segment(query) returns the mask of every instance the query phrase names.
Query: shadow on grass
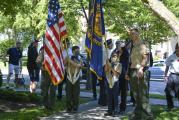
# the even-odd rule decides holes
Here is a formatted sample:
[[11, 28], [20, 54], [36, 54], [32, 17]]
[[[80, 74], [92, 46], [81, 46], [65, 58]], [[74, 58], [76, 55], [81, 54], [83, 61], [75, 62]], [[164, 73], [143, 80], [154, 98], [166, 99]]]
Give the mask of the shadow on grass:
[[[0, 112], [0, 120], [38, 120], [42, 117], [46, 117], [53, 114], [59, 113], [61, 111], [65, 110], [66, 104], [66, 99], [64, 96], [63, 99], [61, 101], [57, 101], [55, 106], [53, 110], [52, 112], [52, 110], [48, 110], [43, 107], [44, 106], [40, 106], [29, 108], [24, 108], [20, 109], [15, 112]], [[87, 102], [89, 100], [85, 98], [80, 98], [80, 104], [83, 103]]]
[[152, 106], [152, 110], [155, 118], [155, 120], [179, 120], [179, 108], [175, 108], [175, 109], [169, 112], [166, 112], [165, 110], [166, 106]]
[[[152, 107], [152, 111], [154, 116], [154, 120], [179, 120], [179, 108], [175, 108], [175, 109], [169, 112], [167, 112], [165, 111], [166, 107], [166, 106], [153, 105]], [[126, 116], [121, 119], [122, 120], [128, 120], [128, 117]]]

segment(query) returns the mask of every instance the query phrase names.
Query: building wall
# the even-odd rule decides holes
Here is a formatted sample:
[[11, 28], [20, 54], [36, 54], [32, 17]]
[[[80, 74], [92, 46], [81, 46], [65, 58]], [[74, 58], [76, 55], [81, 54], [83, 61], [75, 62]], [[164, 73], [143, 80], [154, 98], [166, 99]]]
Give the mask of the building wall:
[[161, 59], [166, 59], [166, 57], [167, 57], [173, 53], [175, 49], [175, 46], [177, 42], [177, 37], [171, 37], [165, 42], [159, 43], [155, 45], [152, 45], [152, 52], [155, 59], [158, 59], [156, 58]]

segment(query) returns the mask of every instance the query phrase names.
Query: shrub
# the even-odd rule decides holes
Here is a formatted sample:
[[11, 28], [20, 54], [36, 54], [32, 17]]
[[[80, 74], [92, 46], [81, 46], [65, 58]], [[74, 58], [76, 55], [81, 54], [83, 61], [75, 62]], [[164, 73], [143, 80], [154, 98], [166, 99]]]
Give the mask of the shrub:
[[42, 98], [42, 97], [34, 93], [29, 93], [28, 96], [31, 102], [40, 102]]
[[39, 103], [41, 101], [41, 97], [38, 95], [34, 93], [24, 92], [17, 92], [13, 90], [10, 89], [8, 90], [1, 89], [0, 92], [0, 99], [14, 102], [26, 102]]

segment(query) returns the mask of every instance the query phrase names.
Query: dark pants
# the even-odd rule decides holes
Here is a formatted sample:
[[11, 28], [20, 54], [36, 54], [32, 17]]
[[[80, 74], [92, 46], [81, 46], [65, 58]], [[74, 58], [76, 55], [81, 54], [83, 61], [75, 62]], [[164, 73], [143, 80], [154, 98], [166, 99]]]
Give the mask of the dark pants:
[[125, 111], [126, 107], [127, 95], [127, 80], [125, 80], [125, 73], [123, 70], [122, 72], [119, 79], [119, 92], [121, 97], [120, 110], [121, 111]]
[[100, 89], [100, 91], [98, 103], [99, 105], [106, 106], [107, 104], [107, 93], [106, 88], [107, 84], [106, 86], [106, 81], [107, 80], [103, 79], [99, 81]]
[[107, 88], [108, 92], [108, 113], [118, 112], [119, 111], [118, 102], [119, 87], [119, 83], [117, 80], [117, 83], [116, 81], [112, 89], [111, 87], [110, 89], [109, 84]]
[[145, 71], [145, 78], [146, 76], [145, 80], [146, 79], [148, 83], [148, 92], [150, 89], [150, 82], [151, 72], [149, 71], [149, 67], [145, 67], [144, 69], [145, 69], [144, 73]]
[[131, 88], [131, 84], [130, 79], [127, 83], [127, 86], [130, 93], [130, 102], [134, 103], [132, 104], [135, 105], [135, 101], [132, 89]]
[[100, 91], [98, 103], [99, 105], [106, 106], [107, 104], [107, 88], [106, 90], [107, 86], [107, 82], [106, 77], [104, 70], [104, 67], [103, 67], [102, 80], [99, 81], [100, 89]]
[[[130, 89], [130, 95], [131, 99], [130, 97], [130, 102], [134, 103], [132, 104], [135, 105], [135, 101], [133, 93], [131, 89], [131, 86]], [[131, 85], [129, 81], [130, 87]]]
[[96, 91], [97, 77], [93, 72], [91, 72], [92, 84], [93, 98], [95, 98], [96, 100], [97, 96]]
[[56, 98], [56, 86], [54, 86], [51, 80], [51, 78], [48, 73], [47, 71], [42, 70], [41, 76], [42, 74], [41, 87], [41, 92], [43, 99], [43, 103], [46, 108], [50, 108], [52, 109], [54, 107]]
[[34, 82], [39, 82], [39, 75], [40, 69], [37, 65], [31, 64], [30, 63], [27, 67], [30, 78], [31, 81]]
[[73, 111], [77, 111], [78, 110], [79, 102], [80, 87], [80, 83], [79, 80], [74, 84], [72, 84], [68, 79], [66, 82], [66, 101], [67, 111], [70, 111], [68, 112]]
[[67, 77], [66, 71], [64, 75], [64, 79], [58, 86], [58, 92], [57, 96], [58, 100], [61, 100], [62, 98], [63, 85], [65, 84]]
[[174, 106], [173, 99], [172, 101], [173, 97], [171, 94], [172, 91], [175, 95], [175, 98], [176, 96], [179, 100], [179, 75], [171, 74], [170, 73], [168, 80], [167, 79], [167, 84], [165, 90], [167, 102], [167, 107], [169, 108], [173, 108]]

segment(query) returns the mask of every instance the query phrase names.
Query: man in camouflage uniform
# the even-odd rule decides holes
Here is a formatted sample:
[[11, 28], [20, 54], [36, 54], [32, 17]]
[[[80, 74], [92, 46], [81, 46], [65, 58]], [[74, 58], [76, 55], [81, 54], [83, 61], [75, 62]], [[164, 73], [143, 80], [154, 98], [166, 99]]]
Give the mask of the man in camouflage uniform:
[[131, 53], [131, 58], [130, 75], [129, 73], [131, 85], [135, 100], [136, 100], [136, 105], [134, 110], [134, 114], [130, 116], [130, 119], [133, 120], [152, 120], [153, 118], [152, 111], [151, 113], [151, 108], [149, 104], [149, 97], [148, 84], [147, 80], [145, 76], [144, 67], [146, 66], [147, 60], [147, 47], [143, 44], [141, 40], [140, 41], [139, 33], [138, 29], [132, 28], [129, 33], [131, 38], [133, 42], [133, 47]]

